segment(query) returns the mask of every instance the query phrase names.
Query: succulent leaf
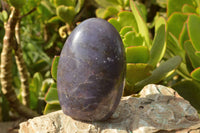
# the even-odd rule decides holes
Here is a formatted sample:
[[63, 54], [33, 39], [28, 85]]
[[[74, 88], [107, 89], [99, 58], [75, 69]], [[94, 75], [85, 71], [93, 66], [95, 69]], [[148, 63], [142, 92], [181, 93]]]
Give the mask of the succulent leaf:
[[193, 68], [195, 68], [200, 67], [200, 57], [195, 54], [195, 50], [191, 42], [192, 41], [187, 41], [184, 43], [184, 47], [187, 54], [192, 64]]
[[200, 28], [200, 16], [194, 15], [190, 15], [188, 21], [188, 29], [190, 38], [195, 49], [199, 51], [200, 49], [200, 38], [198, 32], [199, 34]]
[[149, 65], [150, 64], [136, 63], [138, 64], [132, 63], [127, 63], [126, 79], [126, 83], [127, 82], [132, 86], [139, 81], [140, 81], [151, 75], [151, 71], [153, 70], [153, 66]]
[[136, 91], [139, 91], [143, 87], [148, 84], [153, 83], [158, 83], [160, 81], [166, 76], [173, 71], [180, 65], [182, 60], [180, 56], [175, 56], [162, 63], [154, 70], [153, 69], [152, 75], [137, 83], [136, 83], [135, 87]]
[[177, 39], [173, 34], [169, 33], [168, 32], [167, 39], [167, 49], [166, 50], [170, 51], [172, 54], [172, 56], [178, 55], [181, 56], [182, 60], [183, 58], [183, 62], [185, 62], [184, 57], [185, 59], [185, 53], [183, 49], [182, 50]]
[[56, 104], [54, 103], [59, 104], [58, 96], [57, 89], [57, 84], [56, 83], [52, 83], [45, 96], [45, 99], [46, 103], [52, 104]]
[[124, 35], [124, 37], [123, 42], [125, 47], [136, 46], [142, 46], [144, 43], [144, 39], [141, 35], [134, 32], [135, 31], [131, 31], [127, 33]]
[[185, 41], [190, 40], [188, 33], [188, 25], [185, 21], [185, 25], [184, 23], [183, 28], [180, 34], [179, 39], [180, 47], [183, 48], [184, 48], [184, 45]]
[[113, 16], [119, 12], [117, 9], [111, 6], [112, 7], [102, 8], [98, 8], [96, 11], [96, 13], [97, 17], [105, 19], [111, 16]]
[[172, 33], [177, 39], [178, 39], [184, 25], [184, 24], [188, 17], [188, 15], [180, 13], [173, 13], [168, 19], [168, 23], [167, 21], [168, 27], [167, 25], [168, 29], [168, 32]]
[[56, 104], [51, 104], [47, 103], [46, 105], [43, 113], [44, 115], [50, 113], [61, 109], [60, 104], [54, 103]]
[[120, 23], [114, 18], [111, 18], [107, 21], [110, 23], [116, 28], [119, 33], [122, 27]]
[[2, 22], [6, 22], [8, 18], [8, 15], [6, 11], [4, 9], [1, 13], [0, 11], [0, 19]]
[[60, 18], [57, 16], [53, 16], [55, 17], [51, 17], [48, 21], [48, 23], [59, 23], [60, 22]]
[[73, 0], [54, 0], [54, 3], [56, 6], [57, 7], [61, 5], [68, 6], [75, 6], [75, 1]]
[[129, 63], [147, 63], [147, 62], [149, 59], [149, 51], [147, 47], [145, 46], [133, 46], [131, 47], [127, 47], [126, 50], [126, 62]]
[[193, 0], [168, 0], [167, 14], [168, 18], [173, 12], [181, 12], [182, 8], [184, 4], [193, 5]]
[[56, 80], [57, 80], [57, 68], [59, 60], [59, 56], [55, 56], [52, 62], [51, 73], [52, 77]]
[[70, 6], [66, 6], [62, 5], [58, 7], [57, 6], [56, 11], [58, 16], [62, 21], [66, 23], [71, 24], [76, 14], [74, 7]]
[[185, 13], [196, 13], [196, 9], [192, 6], [187, 4], [184, 4], [182, 8], [182, 12]]
[[127, 32], [128, 33], [130, 31], [134, 31], [133, 27], [131, 26], [124, 26], [120, 31], [120, 36], [123, 38]]
[[78, 0], [75, 8], [76, 13], [78, 13], [81, 9], [85, 1], [86, 0]]
[[148, 63], [152, 65], [152, 66], [156, 66], [157, 63], [161, 60], [165, 53], [166, 47], [166, 36], [165, 25], [163, 24], [164, 25], [160, 25], [160, 27], [158, 29], [153, 41], [152, 47], [150, 53], [150, 59]]
[[118, 16], [118, 21], [121, 25], [122, 27], [127, 26], [132, 26], [137, 33], [138, 31], [138, 26], [136, 20], [136, 19], [132, 13], [128, 11], [123, 11], [119, 13]]
[[200, 83], [193, 80], [186, 80], [182, 81], [178, 83], [171, 87], [174, 89], [185, 99], [189, 101], [190, 101], [190, 102], [192, 105], [193, 106], [198, 110], [199, 113], [200, 111], [200, 105], [199, 103], [200, 99], [199, 95], [200, 97]]
[[155, 34], [157, 32], [161, 25], [166, 25], [166, 21], [164, 17], [158, 17], [155, 23]]
[[200, 67], [199, 67], [195, 69], [191, 72], [191, 77], [196, 80], [199, 81], [200, 81]]
[[140, 13], [138, 8], [133, 0], [130, 0], [130, 5], [131, 9], [136, 21], [139, 33], [145, 38], [146, 45], [149, 46], [150, 46], [150, 40], [149, 33], [146, 23], [142, 17], [141, 13]]

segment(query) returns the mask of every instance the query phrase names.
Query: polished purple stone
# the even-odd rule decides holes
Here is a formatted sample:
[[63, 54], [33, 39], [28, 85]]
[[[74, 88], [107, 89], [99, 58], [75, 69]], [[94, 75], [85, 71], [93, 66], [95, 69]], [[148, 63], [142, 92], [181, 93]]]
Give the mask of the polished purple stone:
[[58, 67], [57, 80], [57, 84], [59, 99], [63, 112], [68, 115], [75, 119], [86, 121], [100, 121], [108, 119], [113, 113], [117, 107], [121, 98], [123, 90], [124, 84], [124, 78], [126, 66], [125, 59], [125, 53], [122, 41], [119, 34], [115, 28], [111, 24], [106, 21], [102, 19], [96, 18], [91, 18], [84, 21], [75, 28], [66, 41], [61, 53]]

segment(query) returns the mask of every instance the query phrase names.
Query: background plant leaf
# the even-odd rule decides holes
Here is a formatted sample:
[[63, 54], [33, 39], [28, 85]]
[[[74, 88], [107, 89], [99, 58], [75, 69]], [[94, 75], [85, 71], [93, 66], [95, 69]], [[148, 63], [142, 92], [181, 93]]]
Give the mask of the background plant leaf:
[[195, 50], [191, 42], [192, 41], [187, 41], [184, 43], [184, 47], [187, 54], [192, 64], [193, 68], [195, 68], [200, 67], [200, 57], [195, 54]]
[[127, 26], [132, 26], [137, 33], [138, 31], [138, 26], [136, 20], [136, 19], [132, 13], [128, 11], [123, 11], [118, 14], [118, 19], [117, 19], [119, 23], [120, 23], [122, 27]]
[[140, 14], [139, 10], [136, 5], [134, 1], [132, 0], [130, 0], [130, 6], [133, 14], [137, 23], [138, 30], [141, 35], [145, 38], [146, 45], [149, 46], [150, 46], [150, 43], [149, 32], [146, 24], [142, 17], [141, 12]]
[[151, 71], [153, 70], [153, 66], [149, 65], [150, 64], [138, 63], [136, 64], [132, 63], [128, 63], [127, 65], [126, 78], [126, 82], [127, 82], [132, 86], [134, 86], [135, 83], [142, 80], [151, 75]]
[[182, 81], [178, 83], [171, 87], [174, 89], [185, 99], [189, 101], [190, 101], [191, 105], [197, 109], [199, 113], [200, 111], [200, 102], [199, 104], [200, 98], [200, 84], [198, 82], [191, 80], [186, 80]]
[[196, 80], [200, 81], [200, 67], [199, 67], [195, 69], [191, 72], [191, 77]]
[[180, 13], [173, 13], [168, 19], [167, 23], [168, 31], [169, 32], [171, 33], [178, 39], [184, 25], [184, 24], [188, 17], [188, 15]]
[[184, 4], [182, 8], [182, 12], [185, 13], [196, 13], [196, 9], [192, 6], [187, 4]]
[[75, 9], [73, 6], [68, 6], [60, 5], [60, 6], [56, 8], [56, 12], [58, 16], [63, 22], [71, 24], [76, 14]]
[[149, 51], [147, 47], [145, 46], [134, 46], [130, 47], [127, 47], [126, 50], [126, 62], [129, 63], [146, 63], [149, 59]]
[[52, 83], [49, 89], [48, 90], [48, 91], [45, 96], [45, 99], [46, 103], [52, 104], [57, 103], [55, 104], [59, 104], [58, 96], [57, 89], [57, 84], [56, 83]]
[[160, 25], [160, 27], [158, 29], [153, 41], [152, 47], [150, 53], [150, 59], [148, 63], [152, 65], [152, 66], [156, 66], [157, 63], [161, 60], [164, 55], [166, 48], [166, 36], [165, 25]]
[[182, 8], [184, 4], [193, 5], [193, 0], [168, 0], [168, 6], [167, 4], [168, 8], [167, 6], [168, 11], [167, 9], [167, 14], [168, 18], [173, 12], [181, 12]]
[[145, 46], [143, 45], [144, 43], [145, 42], [143, 37], [139, 34], [133, 31], [129, 31], [131, 32], [126, 33], [124, 36], [123, 42], [125, 47], [136, 46]]
[[166, 61], [160, 64], [159, 67], [158, 67], [154, 70], [152, 72], [151, 76], [148, 77], [141, 81], [137, 83], [136, 84], [134, 89], [137, 91], [138, 91], [144, 87], [146, 85], [152, 83], [158, 83], [160, 81], [166, 76], [179, 66], [182, 60], [180, 56], [176, 56], [174, 57], [173, 57]]
[[200, 30], [200, 16], [195, 15], [191, 15], [189, 16], [188, 25], [188, 29], [189, 35], [193, 45], [196, 50], [200, 51], [200, 38], [198, 33]]
[[59, 56], [55, 56], [52, 62], [51, 73], [52, 77], [56, 80], [57, 80], [57, 69], [59, 61], [60, 56], [59, 58]]

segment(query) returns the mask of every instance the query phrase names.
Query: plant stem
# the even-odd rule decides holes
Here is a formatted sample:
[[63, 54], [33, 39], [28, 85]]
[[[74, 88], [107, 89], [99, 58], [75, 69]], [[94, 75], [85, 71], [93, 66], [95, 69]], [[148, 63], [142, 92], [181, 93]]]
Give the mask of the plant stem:
[[37, 116], [37, 113], [33, 111], [27, 107], [20, 103], [12, 86], [12, 52], [13, 44], [14, 40], [15, 30], [14, 31], [18, 18], [19, 14], [19, 10], [16, 9], [12, 7], [11, 9], [11, 13], [8, 20], [4, 25], [5, 30], [5, 34], [3, 40], [3, 46], [1, 56], [1, 79], [2, 91], [5, 96], [9, 102], [11, 107], [15, 109], [20, 115], [27, 117], [32, 117]]
[[22, 104], [23, 104], [28, 107], [29, 105], [29, 88], [28, 73], [26, 65], [23, 58], [23, 53], [21, 48], [20, 37], [20, 30], [19, 32], [20, 26], [20, 20], [18, 20], [15, 27], [15, 34], [16, 40], [14, 44], [17, 44], [14, 46], [15, 54], [15, 58], [19, 73], [21, 82], [22, 96]]

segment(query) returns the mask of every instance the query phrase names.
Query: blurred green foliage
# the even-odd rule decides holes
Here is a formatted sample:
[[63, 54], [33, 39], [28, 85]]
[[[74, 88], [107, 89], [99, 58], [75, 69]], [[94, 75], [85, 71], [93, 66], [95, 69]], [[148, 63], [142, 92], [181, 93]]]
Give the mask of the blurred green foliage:
[[[20, 31], [21, 35], [21, 43], [23, 51], [23, 56], [29, 72], [30, 96], [30, 108], [41, 114], [45, 114], [60, 109], [56, 88], [57, 66], [60, 52], [66, 39], [73, 29], [76, 27], [77, 23], [89, 17], [98, 17], [108, 20], [118, 31], [123, 41], [126, 53], [127, 68], [124, 95], [128, 95], [139, 92], [144, 86], [150, 83], [162, 84], [174, 88], [182, 96], [186, 99], [199, 111], [200, 111], [200, 81], [200, 40], [198, 32], [200, 31], [200, 4], [199, 0], [153, 0], [149, 1], [131, 0], [47, 0], [27, 0], [23, 7], [20, 7], [21, 16], [28, 14], [21, 19]], [[3, 24], [7, 21], [11, 5], [18, 7], [20, 6], [11, 0], [1, 4], [0, 21], [0, 49], [1, 51], [4, 32]], [[14, 64], [13, 71], [13, 85], [20, 100], [21, 95], [19, 74], [17, 70], [16, 64]], [[0, 100], [4, 121], [9, 117], [8, 111], [9, 107], [5, 98], [1, 95]], [[33, 9], [33, 13], [27, 14], [27, 13]]]

